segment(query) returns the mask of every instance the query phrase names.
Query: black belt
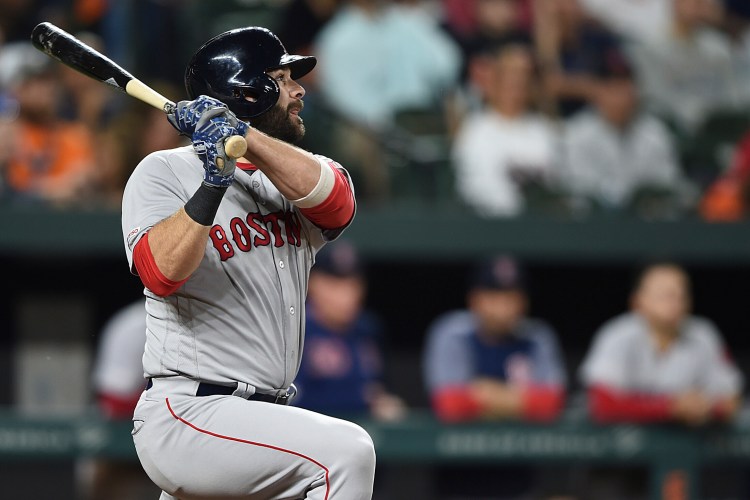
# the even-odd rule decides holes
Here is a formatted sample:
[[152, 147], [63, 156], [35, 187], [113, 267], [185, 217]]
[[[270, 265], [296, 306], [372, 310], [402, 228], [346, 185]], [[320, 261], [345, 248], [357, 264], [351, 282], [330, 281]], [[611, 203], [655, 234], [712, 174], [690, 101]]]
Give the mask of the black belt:
[[[236, 384], [230, 386], [207, 383], [208, 382], [200, 382], [195, 396], [232, 395], [237, 388]], [[288, 393], [277, 396], [269, 394], [256, 393], [245, 399], [249, 400], [265, 402], [283, 405], [288, 405], [293, 395]], [[146, 390], [150, 389], [153, 385], [151, 377], [147, 383]]]

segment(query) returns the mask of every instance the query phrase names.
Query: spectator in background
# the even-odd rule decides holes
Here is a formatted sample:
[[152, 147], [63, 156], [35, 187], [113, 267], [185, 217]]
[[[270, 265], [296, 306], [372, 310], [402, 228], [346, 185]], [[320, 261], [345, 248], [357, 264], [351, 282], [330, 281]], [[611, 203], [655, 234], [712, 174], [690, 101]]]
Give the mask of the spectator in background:
[[590, 413], [597, 422], [622, 422], [643, 423], [677, 421], [693, 427], [712, 421], [726, 421], [733, 418], [739, 406], [742, 387], [742, 376], [728, 356], [727, 349], [716, 327], [706, 319], [690, 315], [690, 287], [688, 275], [683, 268], [671, 263], [649, 265], [639, 276], [631, 300], [631, 311], [608, 321], [597, 333], [580, 371], [581, 378], [588, 391]]
[[282, 10], [280, 14], [280, 27], [278, 31], [279, 38], [283, 40], [287, 51], [292, 54], [311, 54], [311, 46], [319, 32], [333, 16], [342, 0], [291, 0]]
[[382, 329], [379, 319], [372, 313], [362, 309], [367, 288], [361, 259], [352, 245], [343, 240], [331, 243], [318, 253], [310, 275], [308, 287], [306, 342], [299, 372], [295, 384], [299, 392], [292, 404], [325, 414], [345, 417], [368, 416], [382, 420], [393, 420], [402, 417], [406, 410], [405, 403], [385, 389], [382, 378], [383, 363], [380, 345]]
[[538, 83], [534, 59], [530, 45], [524, 37], [513, 37], [496, 47], [489, 48], [481, 63], [486, 65], [487, 79], [481, 82], [481, 91], [487, 104], [482, 111], [468, 115], [461, 124], [454, 143], [452, 153], [456, 178], [456, 187], [461, 199], [481, 215], [489, 217], [517, 215], [525, 209], [524, 188], [529, 185], [545, 184], [552, 178], [555, 135], [553, 124], [545, 117], [535, 112], [533, 104], [538, 91]]
[[739, 104], [739, 92], [733, 75], [731, 46], [727, 37], [712, 27], [721, 17], [720, 2], [713, 0], [671, 0], [672, 10], [670, 24], [655, 37], [636, 41], [629, 46], [634, 60], [646, 103], [650, 109], [671, 122], [682, 133], [692, 133], [711, 112], [723, 107], [731, 107]]
[[15, 146], [15, 139], [16, 121], [18, 117], [18, 104], [16, 100], [4, 93], [0, 92], [0, 201], [9, 199], [10, 195], [4, 173], [7, 171], [7, 165], [10, 159]]
[[583, 204], [618, 210], [633, 208], [637, 194], [647, 189], [659, 191], [669, 198], [668, 207], [657, 210], [652, 205], [650, 216], [671, 215], [686, 204], [683, 195], [689, 191], [687, 182], [682, 176], [677, 154], [668, 129], [657, 119], [641, 110], [638, 92], [629, 62], [619, 50], [611, 49], [602, 59], [594, 72], [590, 87], [592, 106], [569, 119], [562, 136], [561, 181], [577, 200], [579, 206]]
[[380, 136], [388, 132], [398, 110], [432, 110], [441, 107], [445, 92], [454, 86], [458, 77], [461, 60], [460, 51], [450, 37], [439, 28], [437, 21], [419, 0], [349, 0], [320, 31], [315, 43], [320, 62], [316, 68], [317, 84], [322, 96], [332, 109], [346, 121], [334, 131], [337, 145], [354, 166], [354, 176], [361, 176], [364, 198], [380, 199], [389, 195], [387, 168], [379, 140]]
[[397, 110], [407, 108], [431, 107], [440, 102], [443, 92], [452, 87], [456, 82], [461, 55], [454, 43], [439, 28], [437, 22], [422, 5], [419, 0], [397, 2], [377, 0], [351, 0], [341, 8], [321, 31], [316, 41], [320, 62], [317, 72], [321, 92], [333, 108], [350, 121], [378, 130], [388, 126]]
[[610, 29], [628, 41], [637, 41], [650, 40], [661, 36], [668, 31], [672, 17], [672, 0], [581, 0], [581, 4], [588, 13], [605, 24]]
[[467, 2], [462, 0], [458, 2], [444, 2], [446, 30], [454, 37], [464, 53], [464, 59], [468, 60], [478, 51], [491, 44], [501, 41], [509, 35], [520, 31], [528, 32], [529, 11], [527, 4], [524, 0], [475, 0]]
[[[114, 422], [131, 420], [135, 406], [146, 384], [143, 373], [142, 358], [146, 337], [146, 320], [143, 300], [139, 300], [120, 309], [107, 321], [101, 332], [92, 375], [93, 386], [99, 411], [104, 418]], [[155, 498], [159, 491], [144, 472], [139, 463], [129, 460], [117, 460], [97, 458], [91, 462], [90, 476], [86, 480], [86, 500], [138, 500], [146, 498]]]
[[444, 27], [457, 42], [463, 53], [463, 67], [461, 73], [461, 83], [456, 88], [448, 102], [448, 130], [453, 137], [466, 115], [481, 110], [486, 101], [483, 90], [488, 87], [491, 76], [487, 62], [487, 48], [494, 46], [519, 33], [526, 33], [528, 29], [526, 1], [520, 0], [445, 0], [443, 4], [444, 12]]
[[[468, 309], [449, 312], [435, 320], [429, 330], [423, 357], [424, 378], [435, 414], [444, 422], [462, 422], [476, 420], [516, 420], [546, 422], [556, 420], [563, 406], [566, 376], [555, 333], [547, 323], [525, 316], [528, 306], [523, 273], [517, 262], [508, 256], [498, 256], [478, 263], [471, 275], [467, 297]], [[539, 494], [537, 488], [542, 478], [537, 478], [535, 471], [526, 467], [473, 467], [469, 469], [446, 471], [438, 476], [439, 490], [448, 498], [530, 498], [524, 495]]]
[[[98, 188], [90, 198], [90, 202], [106, 207], [119, 210], [125, 184], [136, 165], [146, 156], [155, 151], [176, 148], [188, 143], [186, 138], [177, 134], [174, 129], [165, 118], [163, 111], [131, 98], [108, 125], [97, 134], [98, 148], [96, 182]], [[163, 82], [153, 81], [148, 84], [163, 95], [175, 101], [179, 100], [180, 92], [175, 86]]]
[[528, 29], [531, 12], [531, 0], [441, 0], [441, 7], [445, 28], [450, 33], [459, 41], [467, 41], [479, 37], [495, 38], [520, 29]]
[[[92, 78], [65, 65], [59, 65], [59, 73], [64, 95], [59, 104], [59, 112], [62, 118], [71, 121], [78, 121], [86, 125], [92, 134], [96, 135], [107, 127], [120, 110], [121, 106], [120, 95], [111, 88]], [[103, 53], [107, 52], [104, 46], [103, 41], [99, 36], [89, 32], [79, 32], [74, 35], [91, 47]]]
[[95, 174], [95, 159], [92, 136], [83, 123], [62, 121], [56, 112], [62, 95], [56, 66], [52, 66], [50, 59], [24, 41], [12, 46], [8, 45], [3, 48], [3, 61], [1, 73], [8, 79], [9, 93], [19, 104], [19, 115], [14, 127], [15, 140], [5, 168], [4, 174], [10, 194], [17, 199], [46, 202], [54, 205], [65, 206], [79, 203], [93, 187], [92, 178]]
[[144, 301], [140, 299], [117, 311], [107, 322], [101, 331], [92, 376], [93, 384], [99, 410], [106, 418], [114, 420], [128, 420], [132, 418], [134, 408], [146, 384], [143, 373], [142, 357], [146, 339], [146, 316], [144, 312]]
[[545, 322], [525, 316], [528, 306], [522, 270], [515, 260], [507, 256], [499, 256], [480, 262], [472, 273], [467, 298], [468, 309], [447, 313], [439, 318], [431, 325], [424, 354], [424, 375], [435, 413], [444, 421], [453, 422], [484, 418], [550, 421], [557, 418], [562, 408], [566, 378], [555, 332]]
[[567, 117], [582, 109], [592, 97], [596, 81], [596, 72], [609, 52], [619, 47], [620, 42], [617, 36], [586, 15], [579, 0], [556, 0], [535, 2], [534, 31], [534, 40], [540, 62], [541, 74], [544, 89], [545, 109], [552, 114]]
[[[588, 407], [592, 420], [601, 423], [635, 423], [640, 424], [673, 422], [697, 427], [713, 421], [726, 421], [732, 418], [739, 407], [742, 382], [742, 376], [730, 360], [716, 327], [706, 319], [690, 315], [690, 286], [688, 276], [682, 268], [672, 263], [657, 263], [644, 268], [638, 277], [631, 298], [631, 311], [609, 321], [600, 328], [580, 368], [580, 377], [588, 393]], [[586, 493], [592, 498], [625, 499], [646, 497], [648, 479], [638, 471], [595, 467], [588, 472]]]

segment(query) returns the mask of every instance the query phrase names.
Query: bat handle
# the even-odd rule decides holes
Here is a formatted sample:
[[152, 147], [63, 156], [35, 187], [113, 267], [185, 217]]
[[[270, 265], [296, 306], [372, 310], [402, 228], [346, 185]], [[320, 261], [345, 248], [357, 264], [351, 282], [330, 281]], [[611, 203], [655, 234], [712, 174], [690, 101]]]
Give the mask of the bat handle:
[[244, 137], [239, 135], [235, 135], [226, 139], [224, 145], [225, 151], [228, 156], [235, 159], [242, 157], [246, 153], [247, 149], [247, 143]]

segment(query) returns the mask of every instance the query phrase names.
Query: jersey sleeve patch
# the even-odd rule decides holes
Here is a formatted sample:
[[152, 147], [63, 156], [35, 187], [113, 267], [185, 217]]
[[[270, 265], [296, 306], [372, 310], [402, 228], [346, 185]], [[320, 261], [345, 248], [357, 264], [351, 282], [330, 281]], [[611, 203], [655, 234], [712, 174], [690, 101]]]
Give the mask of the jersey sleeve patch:
[[140, 232], [141, 228], [140, 226], [133, 228], [127, 235], [126, 240], [128, 248], [132, 251], [133, 248], [135, 244], [137, 237]]

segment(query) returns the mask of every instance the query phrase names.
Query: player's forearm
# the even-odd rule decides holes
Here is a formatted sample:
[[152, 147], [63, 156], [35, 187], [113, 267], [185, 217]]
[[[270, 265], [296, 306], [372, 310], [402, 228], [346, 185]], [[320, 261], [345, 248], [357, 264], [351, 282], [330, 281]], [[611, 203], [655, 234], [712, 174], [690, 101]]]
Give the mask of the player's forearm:
[[196, 270], [204, 255], [209, 233], [210, 226], [201, 225], [188, 216], [183, 207], [173, 215], [154, 226], [149, 232], [148, 242], [155, 262], [160, 272], [169, 280], [178, 281], [184, 280]]
[[472, 381], [469, 385], [470, 393], [479, 404], [481, 417], [490, 418], [519, 418], [523, 416], [524, 404], [524, 396], [523, 391], [519, 388], [498, 380], [483, 378]]
[[493, 419], [504, 418], [519, 419], [524, 416], [524, 393], [520, 389], [508, 386], [497, 391], [495, 395], [485, 400], [482, 405], [482, 416]]
[[303, 198], [310, 194], [317, 185], [321, 175], [321, 165], [312, 154], [287, 143], [271, 137], [251, 127], [246, 136], [248, 144], [248, 150], [245, 157], [262, 171], [287, 200], [295, 200]]

